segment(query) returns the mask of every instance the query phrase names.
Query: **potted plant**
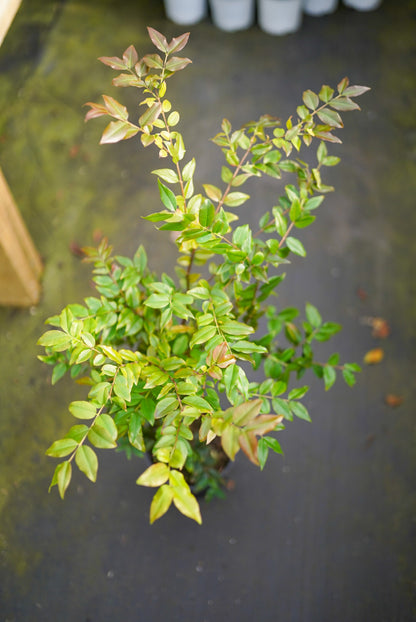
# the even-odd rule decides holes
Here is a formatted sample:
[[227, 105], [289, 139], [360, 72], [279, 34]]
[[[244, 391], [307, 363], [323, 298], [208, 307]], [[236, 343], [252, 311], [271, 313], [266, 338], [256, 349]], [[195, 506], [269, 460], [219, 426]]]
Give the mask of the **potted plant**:
[[164, 0], [165, 11], [168, 18], [175, 23], [181, 25], [189, 25], [194, 24], [202, 20], [206, 16], [207, 10], [207, 0]]
[[300, 28], [302, 17], [302, 0], [258, 0], [258, 21], [262, 30], [269, 34], [278, 35], [283, 35], [295, 32]]
[[382, 0], [343, 0], [344, 4], [349, 7], [359, 11], [369, 11], [377, 9], [381, 4]]
[[211, 15], [214, 25], [223, 30], [228, 31], [236, 31], [249, 28], [253, 24], [254, 18], [255, 4], [254, 0], [210, 0]]
[[[307, 301], [301, 315], [298, 309], [270, 304], [293, 254], [303, 257], [307, 253], [297, 234], [315, 221], [316, 211], [331, 189], [322, 179], [326, 167], [338, 164], [339, 158], [329, 155], [325, 144], [340, 141], [335, 132], [343, 126], [340, 112], [359, 109], [353, 99], [368, 88], [350, 85], [345, 77], [334, 90], [324, 85], [317, 94], [309, 89], [303, 93], [303, 102], [285, 124], [266, 114], [234, 131], [226, 118], [213, 141], [222, 150], [225, 160], [220, 185], [204, 184], [200, 192], [194, 188], [195, 160], [186, 154], [183, 138], [177, 127], [181, 117], [167, 97], [168, 80], [192, 61], [176, 54], [185, 47], [190, 33], [169, 40], [151, 27], [148, 35], [158, 51], [140, 58], [132, 45], [120, 57], [101, 57], [101, 61], [118, 72], [112, 83], [118, 87], [134, 87], [141, 95], [142, 111], [137, 123], [130, 119], [127, 108], [111, 96], [103, 95], [103, 103], [90, 103], [86, 119], [104, 117], [111, 119], [100, 138], [103, 145], [139, 136], [142, 146], [157, 148], [163, 166], [151, 172], [157, 180], [162, 209], [145, 217], [159, 227], [161, 237], [166, 232], [175, 232], [178, 255], [176, 276], [153, 273], [142, 245], [131, 258], [114, 254], [106, 239], [96, 248], [84, 248], [86, 261], [92, 262], [96, 295], [68, 306], [47, 321], [52, 326], [38, 341], [47, 351], [39, 358], [53, 367], [52, 384], [68, 373], [88, 391], [71, 402], [68, 409], [78, 422], [46, 451], [49, 456], [64, 459], [56, 468], [52, 481], [64, 498], [75, 463], [92, 482], [96, 480], [98, 465], [96, 449], [119, 448], [130, 454], [151, 455], [151, 461], [136, 483], [157, 488], [150, 510], [151, 523], [163, 515], [172, 503], [185, 515], [201, 523], [200, 509], [195, 494], [204, 489], [212, 496], [221, 493], [221, 468], [242, 450], [253, 464], [264, 467], [269, 451], [282, 452], [275, 433], [283, 430], [284, 422], [298, 418], [311, 420], [302, 399], [309, 389], [302, 376], [311, 369], [329, 390], [338, 375], [353, 386], [358, 365], [341, 364], [337, 353], [321, 361], [315, 354], [315, 345], [329, 339], [341, 329], [337, 323], [323, 321], [317, 308]], [[281, 197], [272, 209], [261, 216], [256, 232], [247, 224], [238, 224], [239, 207], [250, 199], [241, 189], [247, 179], [267, 177], [280, 180], [283, 175], [290, 177]], [[301, 147], [313, 149], [317, 161], [312, 166], [296, 156]], [[249, 377], [253, 368], [263, 375], [259, 381]]]
[[338, 5], [338, 0], [303, 0], [303, 11], [307, 14], [316, 16], [320, 16], [324, 15], [329, 14], [335, 11]]

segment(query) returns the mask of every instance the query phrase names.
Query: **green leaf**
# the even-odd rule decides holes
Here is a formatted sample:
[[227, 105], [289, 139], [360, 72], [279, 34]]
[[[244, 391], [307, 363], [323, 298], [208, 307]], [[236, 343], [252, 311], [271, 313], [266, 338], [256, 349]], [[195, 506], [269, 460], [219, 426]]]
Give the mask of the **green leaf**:
[[199, 396], [192, 395], [184, 398], [183, 402], [188, 405], [196, 407], [199, 411], [204, 412], [213, 412], [213, 408], [209, 402], [203, 398]]
[[323, 85], [319, 93], [319, 97], [324, 103], [328, 103], [331, 99], [334, 93], [334, 90], [328, 86], [327, 85]]
[[173, 486], [173, 502], [177, 509], [185, 516], [195, 520], [198, 524], [202, 524], [202, 520], [201, 516], [200, 509], [198, 502], [194, 495], [190, 492], [189, 488], [186, 488], [182, 486]]
[[210, 184], [203, 184], [204, 189], [206, 194], [208, 198], [215, 202], [219, 202], [222, 196], [222, 194], [221, 190], [217, 187]]
[[148, 299], [144, 301], [144, 304], [152, 308], [163, 308], [169, 305], [170, 303], [170, 296], [167, 294], [151, 294], [149, 298]]
[[294, 388], [296, 389], [291, 390], [288, 396], [288, 399], [291, 400], [300, 399], [308, 392], [309, 388], [308, 386], [303, 386], [305, 387]]
[[49, 490], [50, 491], [52, 487], [57, 484], [58, 486], [59, 493], [62, 499], [64, 498], [67, 489], [71, 480], [72, 474], [72, 469], [71, 462], [66, 461], [57, 465], [50, 485]]
[[309, 422], [311, 421], [309, 414], [305, 406], [299, 402], [291, 401], [289, 404], [291, 410], [295, 416]]
[[176, 111], [172, 111], [169, 115], [167, 119], [167, 122], [170, 127], [173, 127], [179, 123], [180, 117], [179, 113]]
[[116, 447], [116, 442], [118, 434], [117, 428], [111, 416], [107, 414], [100, 414], [97, 418], [93, 426], [89, 431], [88, 436], [89, 441], [97, 448], [112, 448]]
[[335, 383], [336, 377], [336, 371], [333, 366], [327, 365], [323, 367], [323, 375], [325, 386], [325, 390], [329, 390], [333, 385]]
[[343, 378], [347, 385], [351, 387], [355, 385], [356, 381], [356, 380], [355, 376], [353, 372], [349, 370], [344, 368], [342, 371]]
[[312, 326], [312, 327], [317, 328], [322, 324], [322, 319], [320, 314], [316, 307], [311, 304], [307, 302], [305, 307], [306, 317], [308, 321]]
[[152, 125], [156, 121], [160, 114], [162, 109], [160, 103], [156, 102], [146, 110], [146, 112], [141, 115], [139, 119], [139, 123], [141, 127], [148, 125]]
[[324, 109], [317, 112], [317, 115], [323, 123], [332, 127], [338, 128], [342, 128], [343, 124], [342, 120], [340, 116], [336, 111], [328, 109]]
[[173, 489], [168, 485], [166, 484], [161, 486], [154, 496], [151, 504], [150, 511], [150, 523], [152, 524], [166, 513], [170, 506], [172, 502], [173, 498]]
[[114, 384], [114, 393], [120, 398], [129, 402], [131, 398], [131, 388], [126, 378], [122, 374], [118, 374], [115, 379]]
[[160, 197], [163, 204], [170, 212], [175, 212], [177, 205], [175, 196], [173, 192], [167, 187], [158, 179], [158, 182]]
[[305, 211], [310, 211], [315, 209], [319, 207], [323, 201], [324, 200], [324, 196], [320, 195], [312, 197], [311, 198], [307, 200], [304, 206]]
[[274, 451], [276, 453], [283, 454], [282, 448], [281, 447], [279, 443], [275, 438], [267, 436], [265, 436], [260, 440], [262, 440], [266, 443], [268, 447]]
[[247, 336], [253, 333], [254, 331], [253, 327], [238, 321], [233, 320], [229, 320], [221, 324], [221, 329], [225, 334], [234, 336], [238, 337], [242, 337]]
[[80, 425], [76, 425], [72, 426], [66, 436], [66, 438], [69, 438], [75, 440], [78, 444], [87, 436], [89, 429], [88, 425], [81, 424]]
[[63, 457], [71, 453], [77, 448], [78, 444], [76, 441], [70, 438], [66, 438], [55, 441], [47, 450], [45, 455], [58, 458]]
[[61, 362], [54, 366], [52, 374], [52, 378], [51, 381], [52, 385], [56, 384], [64, 375], [67, 371], [68, 367], [66, 363]]
[[152, 425], [154, 424], [155, 416], [154, 416], [156, 404], [152, 399], [146, 397], [140, 404], [140, 413], [149, 424]]
[[238, 352], [246, 354], [257, 353], [267, 353], [267, 348], [245, 340], [242, 340], [231, 344], [231, 348], [233, 352]]
[[196, 166], [196, 162], [194, 157], [193, 159], [188, 162], [184, 167], [182, 171], [182, 176], [184, 181], [189, 181], [193, 177], [195, 170]]
[[228, 425], [224, 430], [221, 437], [221, 441], [224, 451], [230, 460], [234, 461], [236, 455], [240, 448], [239, 440], [240, 430], [236, 426], [232, 425]]
[[69, 406], [69, 410], [73, 416], [79, 419], [91, 419], [95, 416], [97, 411], [96, 406], [89, 402], [85, 401], [73, 401]]
[[190, 344], [191, 349], [196, 345], [201, 344], [206, 342], [210, 339], [215, 335], [216, 335], [217, 331], [216, 327], [211, 325], [212, 326], [206, 326], [196, 331], [192, 338]]
[[308, 90], [303, 93], [303, 95], [302, 99], [306, 106], [312, 110], [314, 110], [318, 107], [319, 103], [319, 98], [317, 94], [310, 90]]
[[263, 470], [267, 460], [269, 449], [267, 443], [266, 444], [264, 437], [260, 438], [258, 442], [257, 453], [260, 469]]
[[317, 341], [321, 341], [321, 342], [329, 340], [330, 338], [341, 330], [342, 326], [336, 323], [326, 322], [321, 326], [315, 334], [314, 337]]
[[155, 463], [146, 469], [137, 480], [136, 483], [139, 485], [150, 487], [158, 487], [163, 485], [169, 478], [170, 470], [167, 464], [161, 463]]
[[338, 365], [339, 361], [339, 357], [340, 358], [338, 353], [333, 353], [329, 358], [327, 362], [330, 365]]
[[178, 408], [179, 404], [177, 397], [170, 395], [157, 402], [155, 411], [154, 415], [156, 419], [160, 419], [169, 413], [174, 411]]
[[166, 169], [156, 169], [151, 172], [156, 175], [168, 183], [172, 183], [171, 184], [179, 182], [179, 178], [177, 172], [171, 169], [170, 169], [164, 168]]
[[247, 201], [250, 197], [249, 195], [241, 192], [230, 192], [226, 197], [223, 203], [229, 207], [236, 207], [241, 205]]
[[331, 107], [337, 110], [342, 111], [358, 110], [361, 108], [356, 103], [347, 97], [342, 97], [344, 98], [334, 99], [331, 103]]
[[211, 201], [205, 200], [202, 205], [199, 211], [199, 221], [202, 227], [209, 228], [213, 222], [215, 217], [215, 208]]
[[302, 243], [297, 239], [290, 236], [286, 238], [286, 244], [289, 249], [295, 254], [304, 257], [306, 256], [306, 251]]
[[42, 346], [47, 347], [52, 347], [56, 351], [64, 351], [70, 346], [71, 342], [71, 336], [65, 333], [60, 330], [51, 330], [44, 333], [40, 338], [37, 343]]
[[274, 412], [278, 415], [282, 415], [286, 418], [284, 419], [292, 420], [293, 418], [290, 408], [286, 400], [276, 397], [272, 399], [272, 404]]
[[359, 96], [370, 90], [371, 90], [370, 87], [355, 85], [351, 85], [353, 86], [348, 86], [343, 92], [343, 96], [348, 97], [354, 97]]
[[75, 460], [78, 467], [86, 476], [89, 479], [93, 482], [97, 481], [96, 480], [98, 467], [98, 460], [96, 455], [93, 449], [88, 446], [82, 445], [78, 449], [75, 455]]

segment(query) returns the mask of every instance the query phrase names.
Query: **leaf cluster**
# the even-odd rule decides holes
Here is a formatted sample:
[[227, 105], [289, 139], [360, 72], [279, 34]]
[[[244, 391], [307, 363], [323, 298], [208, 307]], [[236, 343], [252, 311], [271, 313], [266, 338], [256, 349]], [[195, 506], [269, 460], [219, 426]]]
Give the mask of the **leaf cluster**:
[[[340, 330], [339, 324], [323, 321], [317, 308], [307, 301], [301, 318], [300, 310], [271, 304], [292, 255], [307, 256], [301, 237], [302, 230], [312, 224], [327, 192], [333, 189], [322, 180], [325, 167], [337, 165], [340, 159], [328, 154], [326, 143], [341, 142], [335, 132], [343, 127], [341, 113], [359, 108], [354, 99], [368, 88], [350, 85], [345, 77], [334, 90], [324, 85], [319, 92], [305, 91], [296, 116], [283, 123], [267, 114], [235, 131], [225, 118], [213, 142], [222, 150], [224, 161], [219, 185], [207, 183], [198, 191], [194, 188], [195, 158], [187, 159], [183, 136], [176, 128], [181, 117], [167, 97], [167, 80], [192, 61], [177, 55], [187, 44], [189, 33], [168, 41], [162, 34], [149, 27], [149, 36], [158, 52], [140, 58], [132, 45], [120, 57], [101, 57], [101, 62], [120, 73], [112, 81], [116, 87], [135, 87], [141, 95], [139, 116], [133, 122], [126, 107], [110, 96], [103, 95], [103, 104], [90, 103], [86, 119], [109, 117], [100, 143], [113, 143], [139, 136], [143, 147], [154, 145], [168, 165], [154, 170], [162, 209], [145, 217], [163, 231], [175, 231], [178, 259], [175, 275], [155, 275], [149, 267], [145, 249], [140, 245], [133, 258], [117, 255], [104, 238], [98, 248], [84, 248], [86, 260], [93, 265], [93, 279], [97, 295], [86, 298], [83, 304], [71, 304], [47, 321], [52, 326], [37, 342], [46, 349], [40, 360], [53, 366], [53, 385], [67, 372], [88, 391], [85, 397], [68, 405], [71, 416], [80, 421], [46, 451], [49, 456], [65, 459], [57, 465], [52, 481], [63, 498], [71, 479], [73, 462], [91, 481], [96, 481], [98, 466], [97, 449], [123, 448], [128, 454], [151, 452], [153, 462], [138, 479], [137, 484], [157, 488], [150, 510], [151, 523], [161, 517], [173, 503], [181, 513], [201, 523], [199, 504], [189, 485], [199, 472], [194, 492], [208, 486], [210, 496], [220, 493], [221, 478], [215, 471], [216, 442], [231, 461], [241, 449], [251, 462], [263, 469], [270, 451], [283, 453], [275, 434], [284, 428], [284, 422], [298, 418], [311, 421], [303, 400], [309, 385], [298, 383], [309, 369], [330, 389], [339, 374], [351, 387], [360, 368], [354, 364], [340, 364], [338, 353], [321, 362], [315, 354], [315, 345], [328, 340]], [[240, 208], [251, 198], [241, 189], [248, 179], [265, 177], [289, 180], [273, 206], [261, 216], [256, 232], [247, 224], [238, 224]], [[312, 167], [298, 156], [300, 149], [314, 147], [317, 162]], [[260, 369], [264, 379], [260, 382], [250, 381], [249, 373]]]

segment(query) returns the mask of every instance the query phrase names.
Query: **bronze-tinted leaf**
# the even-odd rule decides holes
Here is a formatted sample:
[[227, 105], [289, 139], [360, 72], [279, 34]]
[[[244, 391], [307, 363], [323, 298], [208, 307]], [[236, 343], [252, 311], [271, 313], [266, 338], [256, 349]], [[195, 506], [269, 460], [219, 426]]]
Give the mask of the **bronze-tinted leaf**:
[[167, 61], [166, 66], [167, 71], [175, 72], [183, 69], [189, 64], [193, 61], [187, 58], [177, 57], [172, 57]]
[[168, 52], [169, 47], [167, 40], [164, 35], [159, 32], [155, 29], [151, 27], [147, 27], [148, 33], [151, 40], [154, 45], [161, 51], [165, 53]]
[[122, 121], [109, 122], [110, 123], [106, 128], [103, 133], [100, 142], [102, 144], [116, 143], [122, 140], [128, 139], [134, 136], [139, 132], [139, 128], [128, 122]]
[[168, 46], [168, 53], [178, 52], [183, 49], [186, 45], [189, 39], [190, 33], [188, 32], [180, 36], [172, 39]]
[[102, 56], [104, 57], [99, 57], [98, 60], [102, 62], [104, 64], [114, 69], [120, 70], [124, 70], [127, 69], [125, 62], [121, 59], [117, 57], [106, 57]]

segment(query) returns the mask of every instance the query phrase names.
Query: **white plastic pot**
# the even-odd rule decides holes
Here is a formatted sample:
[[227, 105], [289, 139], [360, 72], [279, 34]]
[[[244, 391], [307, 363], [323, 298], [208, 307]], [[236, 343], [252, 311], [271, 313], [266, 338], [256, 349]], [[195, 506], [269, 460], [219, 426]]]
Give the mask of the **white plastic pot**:
[[344, 5], [359, 11], [369, 11], [377, 9], [381, 4], [382, 0], [343, 0]]
[[181, 25], [189, 25], [194, 24], [202, 20], [206, 16], [207, 10], [207, 0], [164, 0], [165, 11], [168, 18], [175, 23]]
[[215, 26], [225, 31], [236, 31], [249, 28], [253, 24], [254, 18], [254, 14], [255, 4], [254, 0], [210, 0], [211, 16]]
[[318, 16], [329, 14], [335, 11], [338, 4], [338, 0], [303, 0], [303, 9], [306, 14]]
[[300, 28], [302, 17], [302, 0], [258, 0], [258, 21], [261, 29], [267, 33], [277, 35], [282, 35], [294, 32]]

